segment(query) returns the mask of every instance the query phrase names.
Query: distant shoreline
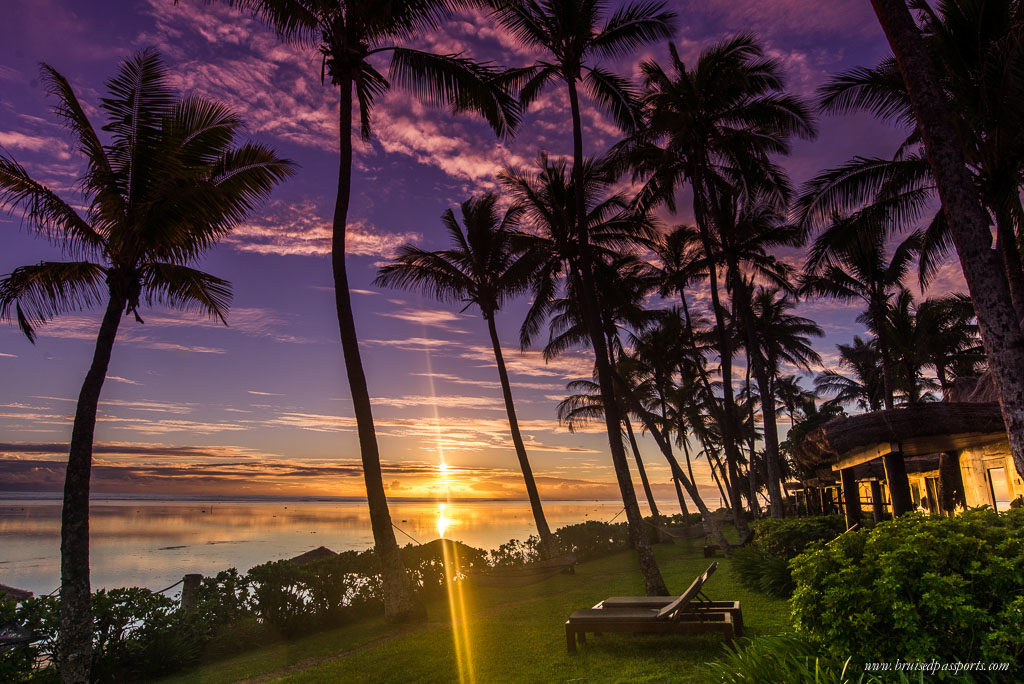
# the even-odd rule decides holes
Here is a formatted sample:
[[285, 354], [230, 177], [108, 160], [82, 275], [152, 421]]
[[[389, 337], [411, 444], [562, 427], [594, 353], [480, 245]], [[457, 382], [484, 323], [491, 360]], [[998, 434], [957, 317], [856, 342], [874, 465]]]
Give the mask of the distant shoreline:
[[[166, 493], [156, 494], [92, 492], [89, 501], [96, 502], [108, 501], [112, 502], [131, 501], [138, 502], [211, 503], [284, 503], [288, 502], [303, 503], [364, 503], [368, 500], [364, 497], [300, 496], [240, 495], [207, 495]], [[479, 503], [494, 502], [523, 502], [529, 500], [524, 498], [490, 498], [460, 497], [444, 498], [406, 497], [388, 497], [389, 501], [400, 503], [426, 503], [455, 502]], [[33, 501], [42, 500], [60, 502], [63, 494], [58, 491], [41, 491], [33, 492], [0, 490], [0, 502]], [[544, 501], [569, 503], [580, 502], [614, 503], [616, 500], [585, 498], [583, 499], [548, 499]]]

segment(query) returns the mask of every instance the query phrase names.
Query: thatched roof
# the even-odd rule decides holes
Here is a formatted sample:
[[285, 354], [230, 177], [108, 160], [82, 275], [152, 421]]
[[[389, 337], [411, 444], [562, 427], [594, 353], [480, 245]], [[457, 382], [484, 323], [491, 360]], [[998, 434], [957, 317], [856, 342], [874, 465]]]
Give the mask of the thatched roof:
[[315, 562], [336, 556], [335, 552], [323, 546], [321, 546], [289, 559], [289, 561], [299, 565], [303, 565]]
[[[916, 440], [924, 445], [928, 438], [982, 435], [997, 435], [1004, 432], [1004, 425], [998, 403], [939, 402], [906, 406], [893, 409], [834, 419], [811, 433], [792, 450], [796, 460], [807, 469], [834, 464], [843, 456], [859, 449], [896, 442], [903, 444]], [[931, 440], [928, 444], [939, 444], [942, 440]]]
[[999, 398], [991, 370], [978, 377], [957, 377], [943, 399], [947, 402], [992, 403], [998, 402]]

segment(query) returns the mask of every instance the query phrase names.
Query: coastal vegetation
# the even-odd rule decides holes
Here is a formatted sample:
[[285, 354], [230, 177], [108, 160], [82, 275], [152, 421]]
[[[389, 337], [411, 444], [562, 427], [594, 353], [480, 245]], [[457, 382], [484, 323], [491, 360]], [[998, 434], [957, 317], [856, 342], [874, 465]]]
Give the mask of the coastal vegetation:
[[[1024, 476], [1024, 269], [1021, 262], [1024, 81], [1024, 4], [1015, 0], [871, 0], [893, 55], [832, 77], [812, 100], [793, 91], [781, 60], [753, 33], [731, 34], [684, 57], [674, 41], [678, 18], [666, 2], [611, 4], [594, 0], [397, 0], [230, 0], [229, 5], [266, 23], [284, 42], [320, 54], [321, 80], [337, 97], [338, 172], [330, 239], [333, 297], [375, 546], [303, 566], [284, 560], [205, 579], [188, 604], [141, 588], [90, 592], [88, 486], [100, 396], [122, 319], [151, 304], [198, 311], [226, 324], [231, 285], [192, 266], [220, 240], [254, 213], [296, 166], [258, 142], [236, 143], [243, 124], [227, 105], [173, 92], [160, 56], [147, 49], [124, 61], [99, 104], [105, 123], [98, 130], [66, 78], [44, 64], [43, 78], [86, 169], [78, 183], [86, 199], [84, 210], [41, 183], [7, 152], [0, 153], [0, 205], [73, 259], [18, 267], [0, 281], [0, 314], [34, 340], [39, 325], [94, 305], [104, 306], [93, 357], [76, 405], [64, 487], [60, 595], [3, 605], [4, 616], [40, 637], [0, 655], [3, 677], [71, 682], [152, 678], [256, 646], [270, 654], [285, 639], [319, 661], [292, 673], [248, 655], [204, 667], [203, 680], [272, 672], [300, 681], [333, 679], [386, 662], [394, 679], [449, 679], [475, 665], [480, 679], [501, 675], [526, 647], [535, 657], [523, 679], [662, 678], [708, 657], [696, 647], [655, 640], [625, 647], [618, 641], [581, 663], [553, 654], [551, 634], [570, 610], [613, 590], [661, 596], [699, 572], [702, 561], [658, 508], [636, 437], [652, 439], [671, 471], [683, 520], [703, 525], [707, 553], [730, 553], [721, 588], [744, 600], [754, 640], [693, 676], [724, 680], [789, 671], [795, 681], [841, 680], [869, 660], [947, 658], [1021, 663], [1022, 520], [1019, 511], [968, 510], [958, 517], [914, 515], [900, 441], [886, 432], [883, 477], [869, 477], [875, 516], [864, 520], [852, 461], [839, 468], [846, 515], [786, 520], [789, 515], [833, 512], [832, 502], [806, 495], [822, 474], [795, 456], [810, 434], [851, 411], [903, 411], [951, 397], [960, 381], [984, 374], [999, 405], [1011, 461]], [[425, 104], [482, 119], [501, 142], [513, 138], [545, 94], [559, 94], [546, 107], [562, 107], [572, 154], [536, 149], [533, 162], [509, 164], [440, 218], [449, 244], [433, 251], [409, 243], [379, 269], [376, 285], [414, 290], [484, 317], [512, 442], [538, 536], [489, 551], [443, 541], [402, 549], [395, 536], [345, 260], [352, 195], [354, 138], [373, 139], [374, 109], [399, 87]], [[568, 384], [556, 416], [571, 431], [602, 423], [626, 522], [550, 529], [518, 416], [497, 322], [516, 298], [528, 307], [518, 334], [521, 349], [540, 347], [545, 361], [582, 349], [592, 368]], [[907, 134], [891, 158], [856, 157], [796, 187], [784, 167], [796, 143], [812, 144], [819, 114], [870, 112]], [[419, 48], [459, 11], [471, 7], [529, 50], [529, 64], [509, 67]], [[473, 570], [535, 565], [568, 554], [585, 563], [575, 584], [563, 577], [500, 593], [466, 587]], [[813, 344], [825, 331], [797, 307], [816, 298], [859, 304], [866, 333], [839, 347], [830, 368]], [[911, 280], [924, 291], [955, 252], [968, 292], [914, 299]], [[590, 105], [608, 117], [616, 131], [610, 146], [586, 141], [583, 111]], [[472, 622], [478, 657], [450, 653], [457, 621]], [[423, 623], [467, 591], [472, 610], [447, 624]], [[714, 511], [699, 490], [693, 462], [702, 461], [722, 499]], [[943, 483], [941, 513], [967, 508], [961, 481], [958, 500]], [[653, 516], [642, 517], [627, 448]], [[636, 81], [608, 66], [626, 58], [639, 60]], [[342, 648], [308, 634], [334, 629]], [[879, 480], [888, 482], [890, 515], [884, 511]], [[805, 494], [800, 502], [786, 488], [796, 480]], [[509, 628], [517, 630], [517, 651], [506, 647]], [[932, 449], [948, 466], [950, 446]], [[682, 209], [693, 222], [671, 225]], [[791, 595], [792, 628], [782, 599]]]

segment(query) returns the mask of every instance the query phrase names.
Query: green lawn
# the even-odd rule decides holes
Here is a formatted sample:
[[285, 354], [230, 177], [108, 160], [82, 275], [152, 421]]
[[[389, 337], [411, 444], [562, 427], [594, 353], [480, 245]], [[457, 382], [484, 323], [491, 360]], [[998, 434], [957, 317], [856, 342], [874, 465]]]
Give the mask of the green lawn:
[[[716, 659], [723, 649], [719, 636], [654, 636], [606, 635], [590, 639], [577, 655], [567, 655], [563, 623], [572, 610], [588, 607], [611, 595], [638, 595], [643, 593], [634, 553], [626, 552], [578, 566], [576, 575], [562, 575], [528, 586], [501, 589], [466, 587], [467, 619], [465, 627], [470, 647], [462, 669], [463, 681], [567, 682], [572, 681], [623, 682], [655, 682], [693, 679], [697, 664]], [[166, 682], [222, 683], [255, 677], [261, 681], [308, 682], [448, 682], [460, 680], [447, 601], [435, 601], [428, 606], [431, 621], [410, 627], [393, 627], [377, 619], [266, 647], [200, 668]], [[728, 560], [720, 560], [719, 571], [709, 581], [705, 591], [711, 598], [741, 600], [748, 636], [782, 633], [789, 626], [787, 602], [744, 591], [731, 574]], [[656, 546], [657, 556], [670, 591], [682, 591], [709, 563], [690, 542]]]

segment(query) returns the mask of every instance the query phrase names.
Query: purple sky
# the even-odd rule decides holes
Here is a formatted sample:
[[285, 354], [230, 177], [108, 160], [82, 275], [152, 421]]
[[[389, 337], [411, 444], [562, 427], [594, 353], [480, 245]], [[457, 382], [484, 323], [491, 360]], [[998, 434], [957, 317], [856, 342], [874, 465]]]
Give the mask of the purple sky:
[[[71, 198], [79, 160], [48, 109], [53, 104], [38, 83], [38, 62], [46, 61], [68, 77], [93, 116], [104, 83], [122, 59], [143, 46], [155, 46], [166, 60], [178, 87], [221, 100], [241, 114], [251, 134], [301, 164], [299, 174], [203, 262], [203, 269], [232, 281], [236, 295], [227, 328], [170, 311], [143, 311], [145, 326], [126, 320], [115, 349], [97, 428], [97, 489], [112, 491], [359, 495], [362, 488], [351, 408], [340, 356], [327, 250], [336, 179], [336, 91], [319, 83], [319, 57], [282, 44], [260, 24], [225, 7], [189, 0], [102, 1], [13, 0], [0, 27], [0, 144], [40, 179]], [[482, 318], [458, 313], [414, 294], [377, 291], [371, 284], [378, 264], [408, 240], [432, 249], [444, 245], [439, 215], [446, 208], [494, 185], [494, 175], [506, 163], [528, 164], [540, 149], [563, 155], [570, 150], [565, 98], [552, 89], [527, 116], [516, 140], [501, 145], [475, 120], [422, 106], [399, 89], [382, 98], [376, 110], [374, 141], [357, 148], [348, 260], [357, 319], [391, 496], [443, 495], [436, 467], [441, 456], [453, 467], [452, 493], [461, 496], [521, 496], [522, 488]], [[30, 490], [59, 487], [74, 401], [91, 355], [99, 313], [89, 312], [54, 321], [31, 346], [13, 326], [0, 326], [0, 488]], [[675, 0], [680, 53], [688, 62], [710, 43], [739, 31], [754, 31], [784, 64], [792, 89], [809, 97], [830, 73], [876, 61], [887, 49], [867, 0], [737, 0], [710, 2]], [[567, 381], [590, 373], [584, 355], [570, 355], [545, 365], [536, 350], [519, 355], [515, 344], [524, 304], [519, 301], [498, 318], [527, 444], [543, 496], [554, 498], [617, 497], [605, 436], [599, 432], [570, 435], [558, 426], [553, 413]], [[824, 118], [817, 141], [799, 143], [787, 165], [797, 182], [855, 154], [891, 154], [901, 134], [867, 117]], [[532, 56], [478, 13], [459, 17], [423, 43], [440, 52], [466, 52], [508, 66], [527, 64]], [[0, 219], [0, 273], [60, 254], [6, 216]], [[828, 363], [836, 344], [864, 331], [848, 307], [814, 301], [801, 307], [829, 333], [818, 347]], [[615, 139], [615, 127], [588, 104], [584, 119], [587, 150], [596, 152]], [[652, 442], [643, 446], [659, 499], [672, 497], [668, 471]], [[613, 66], [630, 74], [642, 58], [666, 55], [662, 45]], [[950, 264], [937, 284], [958, 282], [956, 268]], [[717, 502], [703, 463], [700, 486]]]

